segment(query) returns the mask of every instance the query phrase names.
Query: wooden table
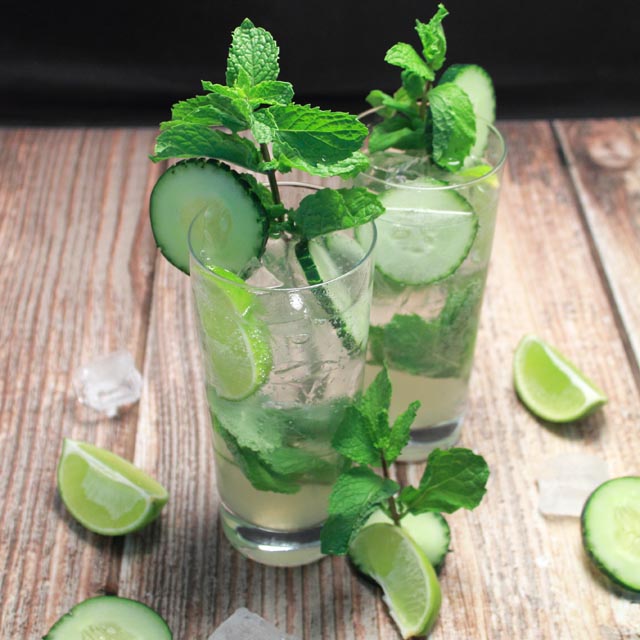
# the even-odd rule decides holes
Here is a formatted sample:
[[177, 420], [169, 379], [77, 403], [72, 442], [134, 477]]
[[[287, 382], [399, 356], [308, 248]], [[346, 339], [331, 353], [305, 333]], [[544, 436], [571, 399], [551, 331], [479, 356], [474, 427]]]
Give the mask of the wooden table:
[[[148, 224], [148, 194], [162, 169], [147, 160], [156, 131], [149, 129], [0, 129], [0, 404], [0, 599], [2, 640], [29, 640], [41, 637], [58, 617], [84, 598], [105, 592], [142, 600], [158, 610], [167, 620], [177, 640], [203, 640], [238, 607], [245, 606], [304, 639], [387, 640], [399, 637], [375, 588], [358, 577], [343, 559], [329, 559], [292, 571], [266, 568], [244, 559], [228, 545], [219, 526], [211, 444], [187, 278], [157, 255]], [[452, 549], [440, 578], [445, 599], [433, 639], [640, 639], [640, 605], [612, 594], [595, 576], [582, 551], [578, 521], [570, 518], [548, 519], [538, 513], [536, 479], [541, 463], [562, 452], [586, 452], [607, 460], [612, 476], [640, 473], [640, 119], [623, 120], [502, 123], [510, 151], [476, 357], [470, 406], [461, 443], [485, 455], [492, 470], [487, 497], [478, 510], [451, 515]], [[55, 471], [63, 436], [89, 441], [126, 457], [161, 480], [172, 496], [160, 520], [139, 533], [115, 540], [88, 533], [67, 514], [56, 492]], [[557, 428], [539, 423], [516, 401], [511, 380], [512, 353], [519, 339], [528, 331], [541, 335], [568, 355], [604, 388], [610, 399], [607, 407], [581, 423]], [[77, 403], [70, 381], [77, 366], [118, 347], [131, 350], [146, 380], [141, 402], [116, 419], [106, 419]], [[422, 467], [400, 466], [398, 474], [416, 481]]]

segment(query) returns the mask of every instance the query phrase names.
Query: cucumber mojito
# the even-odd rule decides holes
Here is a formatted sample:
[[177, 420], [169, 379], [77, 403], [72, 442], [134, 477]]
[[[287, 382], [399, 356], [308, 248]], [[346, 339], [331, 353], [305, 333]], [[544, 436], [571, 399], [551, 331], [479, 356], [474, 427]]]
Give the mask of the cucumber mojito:
[[[442, 5], [429, 23], [415, 23], [423, 47], [422, 56], [407, 43], [398, 43], [387, 52], [386, 61], [402, 68], [402, 87], [392, 96], [376, 90], [367, 97], [374, 108], [360, 117], [370, 128], [368, 143], [370, 167], [354, 181], [379, 195], [386, 212], [376, 222], [378, 237], [366, 382], [372, 380], [386, 361], [395, 393], [390, 411], [394, 417], [413, 399], [421, 399], [421, 409], [413, 425], [411, 441], [400, 460], [421, 460], [435, 447], [449, 446], [457, 442], [464, 414], [479, 317], [492, 243], [505, 151], [504, 141], [492, 124], [495, 117], [495, 95], [489, 74], [476, 65], [450, 65], [436, 80], [436, 74], [445, 60], [446, 42], [441, 22], [448, 12]], [[364, 241], [368, 240], [365, 229], [358, 236]]]
[[[292, 85], [279, 80], [278, 47], [270, 33], [246, 20], [234, 31], [227, 61], [226, 85], [203, 81], [203, 94], [175, 104], [156, 141], [154, 161], [181, 158], [160, 176], [151, 194], [150, 215], [155, 240], [162, 254], [176, 267], [190, 275], [211, 416], [221, 519], [227, 539], [244, 554], [263, 563], [282, 566], [304, 564], [320, 557], [320, 531], [328, 513], [328, 498], [335, 480], [345, 467], [345, 459], [331, 447], [335, 430], [361, 389], [369, 323], [375, 231], [371, 221], [385, 210], [375, 195], [360, 186], [328, 189], [278, 181], [277, 176], [295, 169], [313, 176], [352, 178], [369, 164], [361, 149], [368, 130], [355, 116], [294, 103]], [[356, 226], [368, 234], [366, 242], [355, 237]]]

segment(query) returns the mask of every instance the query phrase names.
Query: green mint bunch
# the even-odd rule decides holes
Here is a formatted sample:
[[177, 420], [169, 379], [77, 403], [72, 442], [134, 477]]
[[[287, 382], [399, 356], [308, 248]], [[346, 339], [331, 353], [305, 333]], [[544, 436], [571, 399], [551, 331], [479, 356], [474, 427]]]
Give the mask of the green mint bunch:
[[436, 83], [436, 76], [445, 61], [447, 45], [442, 21], [449, 13], [441, 3], [434, 17], [426, 24], [416, 20], [416, 28], [422, 47], [419, 53], [411, 44], [397, 43], [386, 52], [385, 61], [402, 69], [401, 76], [402, 86], [391, 96], [379, 90], [372, 91], [366, 98], [370, 105], [379, 108], [384, 121], [373, 128], [369, 143], [369, 151], [373, 153], [392, 147], [403, 150], [426, 151], [434, 163], [450, 172], [458, 170], [474, 145], [476, 138], [476, 119], [472, 103], [466, 92], [454, 82]]
[[381, 214], [384, 208], [363, 189], [340, 189], [329, 199], [323, 190], [306, 197], [304, 210], [296, 215], [281, 205], [275, 171], [284, 173], [297, 169], [315, 176], [329, 176], [352, 177], [368, 166], [368, 160], [359, 150], [367, 134], [366, 128], [354, 115], [293, 103], [294, 91], [290, 83], [279, 80], [279, 47], [269, 32], [246, 19], [234, 31], [227, 61], [226, 85], [202, 81], [204, 93], [173, 105], [171, 120], [161, 124], [152, 158], [155, 162], [173, 158], [207, 157], [234, 164], [250, 171], [265, 174], [269, 180], [270, 190], [253, 181], [251, 186], [272, 218], [274, 234], [284, 230], [310, 237], [348, 226], [363, 224]]
[[[397, 526], [408, 513], [416, 515], [430, 511], [452, 513], [460, 508], [473, 509], [480, 503], [486, 491], [489, 470], [485, 459], [464, 448], [436, 449], [429, 455], [426, 468], [418, 487], [402, 487], [389, 477], [389, 467], [398, 457], [409, 441], [410, 429], [420, 405], [419, 401], [414, 402], [389, 425], [389, 411], [392, 389], [385, 366], [358, 401], [349, 408], [332, 441], [333, 447], [355, 465], [344, 472], [337, 479], [329, 501], [329, 516], [321, 532], [322, 553], [341, 556], [347, 553], [351, 542], [375, 510], [381, 507]], [[375, 472], [372, 467], [381, 468], [382, 475]]]

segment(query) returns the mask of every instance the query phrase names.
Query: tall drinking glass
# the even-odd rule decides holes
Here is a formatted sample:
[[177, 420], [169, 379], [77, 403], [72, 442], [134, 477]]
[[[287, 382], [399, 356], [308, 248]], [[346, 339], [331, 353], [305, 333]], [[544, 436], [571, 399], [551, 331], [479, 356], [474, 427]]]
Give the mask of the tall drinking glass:
[[[344, 468], [344, 459], [331, 448], [331, 439], [347, 407], [361, 391], [369, 321], [373, 267], [372, 254], [376, 233], [373, 224], [369, 223], [366, 246], [356, 240], [353, 230], [342, 230], [306, 242], [285, 236], [269, 239], [262, 259], [256, 262], [246, 282], [211, 265], [206, 211], [195, 218], [190, 229], [191, 275], [212, 425], [221, 521], [228, 540], [244, 555], [265, 564], [280, 566], [302, 565], [321, 558], [319, 536], [326, 514], [333, 482]], [[294, 206], [315, 187], [296, 184], [281, 184], [281, 195], [286, 206]]]
[[[391, 419], [404, 410], [410, 401], [420, 399], [422, 405], [412, 428], [411, 440], [400, 459], [404, 461], [422, 460], [433, 448], [452, 446], [459, 438], [465, 410], [479, 318], [492, 244], [506, 149], [503, 138], [496, 128], [487, 124], [488, 130], [487, 143], [482, 157], [469, 158], [456, 173], [447, 172], [432, 164], [425, 155], [392, 149], [370, 155], [371, 168], [356, 179], [356, 183], [378, 193], [387, 212], [376, 220], [378, 240], [374, 254], [376, 263], [368, 356], [365, 377], [365, 385], [374, 377], [384, 360], [387, 364], [393, 388]], [[373, 109], [360, 117], [370, 126], [376, 123], [377, 113]]]

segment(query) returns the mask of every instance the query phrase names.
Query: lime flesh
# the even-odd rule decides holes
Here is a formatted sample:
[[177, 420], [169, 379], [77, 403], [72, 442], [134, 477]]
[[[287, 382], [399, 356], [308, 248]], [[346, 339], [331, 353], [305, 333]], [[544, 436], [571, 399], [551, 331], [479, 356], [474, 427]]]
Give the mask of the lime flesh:
[[603, 392], [576, 367], [555, 349], [535, 336], [525, 336], [517, 347], [514, 357], [514, 381], [517, 394], [525, 406], [535, 415], [550, 422], [563, 423], [574, 421], [587, 416], [605, 403], [607, 399]]
[[226, 270], [212, 266], [211, 273], [197, 264], [194, 268], [197, 272], [193, 284], [202, 330], [208, 382], [212, 383], [220, 397], [232, 400], [240, 400], [250, 395], [267, 380], [272, 365], [272, 361], [268, 330], [264, 322], [255, 313], [258, 302], [256, 295], [246, 288], [242, 279]]
[[427, 634], [435, 624], [441, 604], [441, 591], [434, 569], [425, 555], [417, 545], [400, 527], [383, 522], [364, 527], [356, 537], [349, 550], [350, 556], [359, 569], [372, 578], [381, 586], [384, 592], [384, 600], [403, 637], [408, 638]]
[[168, 499], [168, 493], [162, 486], [144, 472], [116, 454], [87, 443], [65, 439], [58, 467], [58, 488], [63, 502], [73, 517], [89, 530], [104, 535], [116, 536], [139, 530], [156, 518]]

